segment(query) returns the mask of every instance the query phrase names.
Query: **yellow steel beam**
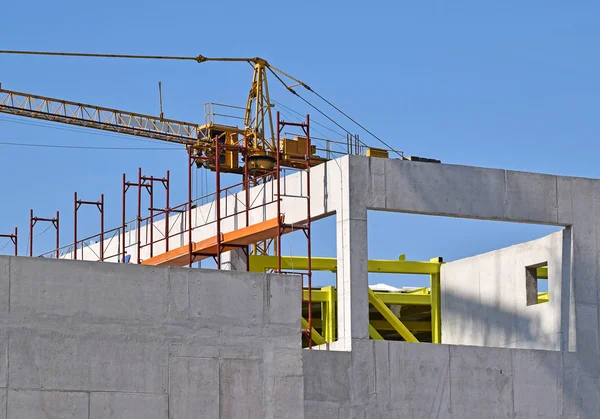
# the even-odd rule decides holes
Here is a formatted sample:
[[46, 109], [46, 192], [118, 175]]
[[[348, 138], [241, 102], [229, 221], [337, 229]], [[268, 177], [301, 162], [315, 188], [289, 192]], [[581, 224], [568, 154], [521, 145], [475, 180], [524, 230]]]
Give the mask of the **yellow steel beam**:
[[[424, 332], [430, 332], [432, 327], [432, 326], [430, 321], [410, 320], [402, 320], [403, 324], [413, 333]], [[376, 330], [381, 331], [394, 331], [395, 329], [385, 320], [371, 320], [370, 323]], [[313, 318], [313, 327], [316, 329], [320, 329], [326, 326], [324, 324], [320, 319]], [[323, 337], [329, 342], [329, 341], [323, 333]]]
[[369, 289], [368, 292], [369, 297], [369, 301], [384, 317], [404, 339], [405, 341], [412, 342], [419, 342], [416, 338], [410, 331], [394, 314], [387, 306], [373, 291]]
[[431, 305], [431, 295], [412, 294], [397, 292], [373, 292], [380, 300], [386, 304], [407, 305], [422, 305], [426, 306]]
[[383, 338], [377, 330], [370, 324], [369, 325], [369, 334], [371, 339], [376, 340], [384, 340]]
[[[405, 261], [407, 260], [368, 260], [368, 272], [375, 273], [421, 274], [425, 274], [440, 273], [441, 262]], [[278, 266], [278, 260], [277, 256], [258, 255], [250, 255], [250, 270], [253, 272], [263, 272], [268, 269], [276, 269]], [[300, 271], [307, 270], [308, 266], [307, 257], [295, 256], [281, 256], [282, 269], [286, 270], [296, 270]], [[311, 259], [312, 265], [312, 270], [319, 271], [324, 271], [337, 272], [337, 258], [312, 257]]]
[[[312, 289], [311, 292], [311, 298], [312, 302], [321, 303], [328, 302], [328, 301], [330, 297], [329, 295], [330, 293], [323, 288], [324, 289]], [[303, 293], [303, 297], [304, 301], [308, 301], [308, 290], [304, 288]]]
[[335, 339], [336, 317], [336, 291], [334, 287], [330, 286], [322, 289], [327, 295], [327, 300], [324, 304], [325, 320], [325, 325], [324, 329], [325, 339], [328, 342], [333, 342]]
[[537, 268], [537, 278], [540, 279], [547, 279], [548, 277], [548, 267], [546, 266], [544, 267]]
[[[312, 340], [315, 344], [320, 345], [325, 344], [326, 342], [322, 335], [320, 334], [312, 327]], [[308, 329], [308, 324], [307, 320], [302, 317], [302, 328], [304, 329]]]
[[[438, 272], [430, 275], [431, 301], [431, 313], [432, 335], [432, 343], [441, 343], [441, 296], [440, 273]], [[441, 263], [442, 257], [431, 259], [431, 262]]]
[[549, 293], [547, 292], [542, 292], [538, 294], [538, 303], [542, 303], [550, 301], [549, 300]]

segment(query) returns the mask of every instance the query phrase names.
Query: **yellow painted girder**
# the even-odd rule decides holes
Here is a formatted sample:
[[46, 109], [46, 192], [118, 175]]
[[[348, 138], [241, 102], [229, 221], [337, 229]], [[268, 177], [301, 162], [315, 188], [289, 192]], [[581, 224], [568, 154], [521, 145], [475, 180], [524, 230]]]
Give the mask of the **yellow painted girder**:
[[[375, 293], [385, 304], [408, 305], [431, 305], [431, 296], [429, 295], [405, 293], [401, 292], [385, 292], [375, 291]], [[311, 293], [311, 300], [316, 303], [327, 302], [330, 300], [329, 292], [322, 289], [313, 289]], [[305, 301], [308, 299], [308, 289], [303, 289], [303, 297]]]
[[373, 291], [369, 289], [368, 291], [369, 295], [369, 301], [384, 317], [404, 339], [405, 341], [410, 342], [419, 342], [416, 338], [410, 331], [401, 321]]
[[[405, 261], [407, 260], [368, 260], [368, 272], [375, 273], [419, 274], [431, 274], [440, 272], [441, 262]], [[258, 255], [250, 255], [250, 270], [253, 272], [263, 272], [268, 269], [278, 269], [278, 260], [277, 256]], [[281, 256], [281, 269], [288, 271], [293, 270], [304, 271], [308, 269], [308, 258], [300, 256]], [[337, 272], [337, 258], [312, 257], [311, 260], [311, 268], [315, 271], [324, 271]]]
[[[312, 340], [315, 344], [320, 345], [325, 344], [326, 340], [323, 338], [321, 334], [319, 334], [312, 326], [312, 332], [311, 334]], [[304, 329], [308, 329], [308, 321], [302, 317], [302, 328]]]
[[380, 333], [370, 324], [369, 325], [369, 334], [372, 340], [384, 340]]

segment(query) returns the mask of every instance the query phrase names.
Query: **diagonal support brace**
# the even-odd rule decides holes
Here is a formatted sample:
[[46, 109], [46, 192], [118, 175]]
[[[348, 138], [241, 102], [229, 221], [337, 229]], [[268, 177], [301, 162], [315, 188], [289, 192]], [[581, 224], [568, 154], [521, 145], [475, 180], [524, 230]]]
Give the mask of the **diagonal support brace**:
[[419, 342], [416, 338], [409, 330], [394, 314], [380, 298], [376, 296], [374, 292], [370, 288], [368, 291], [369, 301], [383, 316], [398, 333], [403, 337], [405, 341], [410, 342]]

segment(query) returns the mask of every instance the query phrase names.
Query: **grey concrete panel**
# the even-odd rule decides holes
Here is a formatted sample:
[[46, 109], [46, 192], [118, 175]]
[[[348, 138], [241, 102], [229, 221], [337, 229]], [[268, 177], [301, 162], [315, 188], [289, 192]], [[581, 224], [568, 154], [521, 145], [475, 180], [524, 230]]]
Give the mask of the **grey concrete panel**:
[[[569, 288], [561, 285], [570, 281], [570, 270], [563, 271], [563, 248], [565, 241], [569, 241], [569, 232], [559, 231], [545, 237], [472, 257], [444, 264], [441, 269], [442, 309], [442, 338], [444, 343], [499, 347], [512, 347], [538, 349], [558, 350], [563, 346], [563, 334], [567, 336], [571, 327], [570, 319]], [[548, 263], [550, 302], [527, 306], [526, 293], [526, 270], [528, 266], [535, 266], [543, 263]], [[565, 257], [570, 258], [569, 252]]]
[[[574, 283], [574, 293], [576, 304], [596, 304], [598, 301], [597, 292], [598, 294], [598, 282], [600, 279], [600, 270], [598, 266], [598, 260], [596, 251], [580, 251], [574, 253], [573, 260], [573, 268], [575, 280]], [[579, 230], [574, 227], [574, 235], [576, 242]]]
[[265, 278], [266, 282], [265, 290], [268, 294], [265, 300], [265, 308], [267, 312], [265, 317], [269, 323], [276, 324], [287, 324], [300, 329], [300, 318], [297, 314], [301, 311], [301, 300], [299, 297], [295, 303], [290, 305], [290, 299], [285, 297], [291, 294], [296, 290], [301, 287], [302, 281], [302, 277], [293, 275], [269, 275]]
[[56, 315], [88, 315], [98, 321], [102, 319], [155, 320], [160, 321], [167, 318], [168, 308], [168, 287], [167, 270], [150, 267], [140, 267], [124, 264], [95, 264], [91, 262], [75, 261], [59, 261], [34, 258], [14, 258], [11, 264], [11, 311], [51, 314]]
[[521, 419], [536, 417], [551, 418], [559, 418], [560, 406], [560, 401], [562, 397], [561, 386], [559, 380], [562, 375], [562, 361], [560, 352], [531, 350], [518, 350], [512, 350], [514, 401], [514, 417]]
[[450, 401], [452, 408], [452, 417], [458, 419], [470, 417], [483, 418], [487, 417], [498, 418], [511, 418], [513, 410], [513, 388], [511, 355], [509, 350], [503, 349], [462, 346], [450, 346]]
[[334, 403], [321, 402], [309, 401], [305, 401], [304, 406], [304, 415], [305, 419], [344, 419], [339, 417], [339, 406]]
[[351, 354], [352, 364], [350, 374], [350, 397], [352, 404], [361, 405], [365, 405], [376, 401], [376, 381], [375, 358], [374, 345], [375, 341], [371, 340], [354, 340], [352, 343], [352, 350]]
[[168, 395], [163, 395], [124, 393], [91, 393], [90, 398], [90, 412], [89, 419], [168, 419]]
[[196, 419], [199, 413], [208, 418], [219, 418], [219, 360], [215, 358], [172, 358], [170, 362], [169, 379], [169, 398], [170, 402], [169, 419]]
[[[402, 417], [447, 417], [450, 407], [450, 390], [449, 347], [445, 345], [423, 344], [399, 342], [390, 342], [389, 348], [390, 352], [390, 367], [392, 395], [392, 408]], [[425, 394], [421, 391], [425, 388], [429, 389]]]
[[4, 312], [9, 311], [10, 304], [9, 306], [10, 272], [10, 264], [17, 258], [4, 256], [0, 256], [0, 312]]
[[170, 268], [168, 274], [169, 282], [168, 319], [167, 323], [172, 324], [184, 324], [188, 322], [190, 316], [189, 305], [189, 270], [181, 268]]
[[304, 397], [306, 401], [331, 402], [342, 402], [350, 400], [350, 380], [351, 354], [346, 352], [312, 351], [303, 351]]
[[37, 391], [16, 390], [8, 390], [8, 399], [7, 418], [12, 419], [88, 419], [89, 399], [89, 393], [81, 392]]
[[386, 341], [374, 341], [374, 348], [375, 374], [375, 387], [376, 401], [377, 405], [380, 409], [384, 409], [388, 411], [391, 409], [392, 394], [391, 381], [390, 356], [390, 352], [389, 348], [390, 342]]
[[302, 376], [285, 376], [281, 377], [275, 376], [266, 384], [271, 388], [266, 389], [269, 396], [265, 408], [265, 418], [305, 419], [304, 408], [304, 400], [303, 387], [304, 385]]
[[267, 275], [245, 273], [243, 282], [238, 273], [222, 271], [216, 276], [213, 271], [205, 270], [192, 270], [190, 274], [189, 290], [190, 294], [190, 317], [210, 320], [211, 324], [248, 325], [261, 325], [263, 321], [263, 287]]
[[575, 308], [577, 323], [576, 349], [577, 353], [577, 358], [580, 364], [581, 372], [587, 375], [596, 377], [600, 376], [599, 324], [598, 315], [598, 306], [594, 305], [577, 304]]
[[[463, 166], [428, 164], [390, 159], [386, 161], [386, 210], [391, 211], [408, 212], [473, 218], [496, 219], [505, 219], [507, 203], [506, 196], [506, 184], [505, 171]], [[536, 214], [536, 218], [542, 218], [546, 216], [548, 210], [544, 209], [541, 214]]]
[[263, 401], [264, 393], [263, 378], [259, 361], [240, 359], [224, 359], [221, 364], [220, 371], [220, 393], [219, 397], [220, 405], [220, 413], [222, 418], [234, 418], [247, 419], [260, 418], [264, 417], [264, 405]]
[[506, 170], [506, 189], [507, 203], [505, 218], [515, 221], [538, 221], [550, 223], [558, 223], [557, 182], [556, 176], [541, 174], [510, 171]]
[[158, 340], [133, 336], [125, 336], [111, 339], [106, 336], [73, 336], [67, 333], [46, 333], [27, 330], [12, 331], [9, 343], [9, 374], [11, 386], [24, 389], [53, 389], [99, 391], [119, 391], [157, 393], [165, 393], [167, 389], [168, 351], [168, 343]]

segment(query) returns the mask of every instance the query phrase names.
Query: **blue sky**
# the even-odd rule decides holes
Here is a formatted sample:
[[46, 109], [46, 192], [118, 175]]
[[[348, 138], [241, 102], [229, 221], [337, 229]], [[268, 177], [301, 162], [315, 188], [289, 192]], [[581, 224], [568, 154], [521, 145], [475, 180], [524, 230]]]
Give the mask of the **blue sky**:
[[[590, 177], [600, 177], [595, 150], [600, 129], [596, 103], [600, 96], [598, 2], [507, 1], [503, 2], [304, 2], [235, 2], [147, 1], [142, 3], [114, 2], [36, 1], [8, 3], [2, 7], [3, 21], [0, 31], [0, 49], [20, 49], [148, 54], [227, 56], [261, 56], [310, 85], [392, 145], [408, 154], [434, 157], [450, 163]], [[246, 64], [101, 60], [40, 57], [0, 56], [0, 82], [9, 89], [158, 115], [157, 81], [163, 82], [165, 117], [202, 122], [205, 101], [243, 105], [252, 73]], [[26, 244], [29, 209], [33, 207], [38, 216], [51, 216], [57, 209], [62, 212], [64, 245], [72, 238], [72, 192], [78, 191], [82, 199], [93, 200], [106, 193], [108, 227], [119, 224], [121, 173], [133, 176], [141, 165], [147, 174], [161, 176], [170, 168], [174, 184], [172, 202], [185, 201], [185, 154], [182, 150], [126, 151], [36, 148], [0, 145], [3, 192], [0, 202], [0, 232], [10, 232], [17, 224], [21, 231], [21, 243]], [[441, 254], [449, 260], [538, 237], [553, 230], [541, 227], [385, 214], [370, 218], [370, 254], [381, 259], [407, 253], [409, 259], [426, 259]], [[0, 115], [0, 142], [108, 147], [163, 147], [156, 143]], [[333, 255], [334, 238], [325, 221], [321, 240], [316, 245], [318, 255]], [[82, 213], [81, 236], [97, 233], [96, 215], [91, 208]], [[274, 87], [273, 98], [302, 113], [308, 109], [284, 91]], [[52, 248], [52, 238], [48, 232], [36, 239], [36, 253]], [[341, 118], [342, 125], [372, 144], [367, 134]], [[470, 230], [470, 241], [453, 242], [454, 231]], [[385, 229], [386, 239], [377, 235]]]

